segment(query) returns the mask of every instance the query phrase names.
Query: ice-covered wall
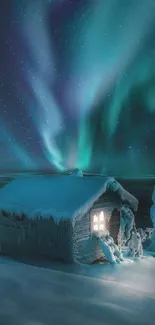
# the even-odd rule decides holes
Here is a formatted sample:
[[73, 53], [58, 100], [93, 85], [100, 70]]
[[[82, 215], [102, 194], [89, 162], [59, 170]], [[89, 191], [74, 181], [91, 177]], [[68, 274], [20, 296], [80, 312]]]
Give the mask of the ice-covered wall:
[[85, 264], [90, 264], [97, 260], [98, 260], [103, 257], [103, 252], [98, 242], [96, 237], [91, 234], [91, 226], [90, 215], [90, 211], [87, 212], [87, 213], [82, 216], [82, 218], [77, 219], [74, 225], [73, 230], [73, 254], [74, 260]]
[[58, 225], [51, 216], [51, 219], [37, 218], [34, 220], [30, 220], [25, 216], [25, 220], [17, 220], [15, 213], [9, 216], [5, 216], [4, 213], [0, 212], [0, 251], [1, 253], [11, 257], [35, 257], [44, 258], [52, 260], [60, 260], [67, 263], [71, 263], [73, 261], [72, 242], [72, 223], [68, 220], [61, 220]]

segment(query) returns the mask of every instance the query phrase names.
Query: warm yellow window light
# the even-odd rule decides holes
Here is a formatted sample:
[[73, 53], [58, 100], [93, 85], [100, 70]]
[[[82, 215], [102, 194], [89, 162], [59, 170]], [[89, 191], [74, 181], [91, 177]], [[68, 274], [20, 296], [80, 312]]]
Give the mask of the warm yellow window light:
[[101, 211], [99, 217], [99, 221], [102, 222], [104, 221], [104, 215], [103, 211]]
[[99, 228], [98, 224], [94, 224], [94, 231], [98, 231], [99, 229]]
[[105, 229], [105, 223], [104, 212], [102, 211], [98, 211], [100, 212], [96, 212], [93, 216], [92, 222], [93, 222], [92, 226], [92, 230], [95, 231], [104, 231]]
[[104, 224], [100, 224], [99, 226], [99, 230], [103, 231], [104, 229]]
[[98, 222], [98, 217], [95, 213], [94, 218], [94, 223]]

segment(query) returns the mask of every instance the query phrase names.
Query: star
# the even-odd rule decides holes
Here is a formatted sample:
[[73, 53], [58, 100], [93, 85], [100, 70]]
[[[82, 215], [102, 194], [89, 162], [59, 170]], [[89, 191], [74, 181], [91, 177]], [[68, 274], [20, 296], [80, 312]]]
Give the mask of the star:
[[117, 0], [114, 7], [111, 0], [80, 1], [70, 0], [51, 0], [29, 1], [17, 1], [16, 6], [8, 8], [7, 1], [3, 1], [0, 12], [0, 19], [2, 27], [0, 31], [1, 48], [0, 73], [0, 133], [1, 149], [0, 154], [3, 158], [3, 164], [0, 158], [0, 170], [6, 164], [12, 168], [11, 161], [19, 169], [29, 168], [33, 164], [38, 171], [45, 165], [56, 171], [65, 171], [69, 168], [77, 167], [87, 172], [96, 172], [100, 174], [126, 176], [155, 174], [154, 154], [155, 120], [154, 92], [155, 84], [155, 49], [154, 0], [138, 2], [134, 1], [129, 5], [119, 6]]

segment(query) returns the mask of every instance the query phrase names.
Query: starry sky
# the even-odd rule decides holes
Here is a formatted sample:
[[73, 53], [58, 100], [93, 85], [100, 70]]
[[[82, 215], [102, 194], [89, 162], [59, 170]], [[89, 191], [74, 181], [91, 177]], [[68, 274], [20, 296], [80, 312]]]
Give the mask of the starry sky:
[[149, 0], [14, 0], [0, 0], [0, 171], [34, 171], [47, 170], [63, 172], [75, 168], [79, 168], [87, 172], [101, 173], [107, 175], [131, 177], [141, 177], [155, 174], [155, 0]]

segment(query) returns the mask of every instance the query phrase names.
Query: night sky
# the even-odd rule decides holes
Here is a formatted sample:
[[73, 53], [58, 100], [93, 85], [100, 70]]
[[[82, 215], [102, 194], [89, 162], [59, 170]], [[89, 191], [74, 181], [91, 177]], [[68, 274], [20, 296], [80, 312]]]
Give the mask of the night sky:
[[85, 171], [122, 177], [155, 175], [155, 0], [44, 0], [0, 0], [0, 171], [27, 171], [42, 170], [63, 171], [78, 167]]

